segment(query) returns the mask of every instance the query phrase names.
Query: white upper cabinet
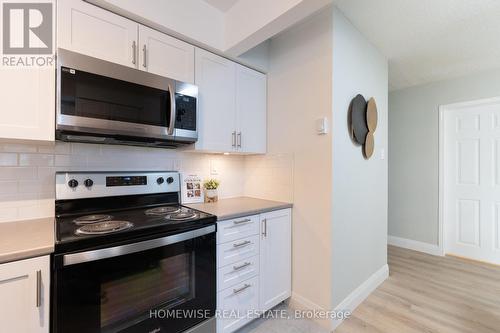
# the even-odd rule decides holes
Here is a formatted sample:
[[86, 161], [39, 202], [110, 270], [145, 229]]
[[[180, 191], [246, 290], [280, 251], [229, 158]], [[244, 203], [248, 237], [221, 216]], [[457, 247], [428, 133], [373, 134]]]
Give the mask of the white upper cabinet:
[[217, 152], [230, 152], [236, 149], [236, 125], [235, 102], [235, 88], [236, 64], [233, 62], [204, 50], [196, 48], [195, 55], [195, 84], [199, 87], [198, 114], [198, 131], [199, 137], [195, 147], [199, 150]]
[[80, 0], [66, 0], [62, 1], [58, 1], [57, 9], [58, 13], [57, 17], [58, 23], [57, 25], [58, 47], [70, 50], [104, 60], [136, 68], [138, 61], [137, 57], [138, 53], [138, 24], [132, 21], [88, 3]]
[[0, 91], [1, 118], [0, 119], [0, 139], [20, 139], [29, 140], [54, 141], [55, 123], [55, 67], [41, 68], [24, 68], [0, 69], [0, 83], [3, 87]]
[[238, 149], [247, 153], [266, 153], [267, 143], [267, 114], [266, 109], [267, 97], [267, 80], [266, 75], [243, 66], [237, 65], [236, 88], [236, 107], [238, 127], [237, 140]]
[[266, 153], [267, 116], [266, 99], [266, 76], [263, 74], [201, 49], [197, 48], [195, 53], [195, 83], [199, 88], [199, 117], [198, 121], [199, 127], [199, 140], [195, 146], [196, 150], [212, 152], [232, 152], [246, 154]]
[[291, 296], [291, 209], [284, 209], [260, 215], [261, 223], [260, 254], [260, 311], [267, 311], [281, 302]]
[[49, 256], [41, 257], [3, 264], [0, 264], [0, 331], [5, 332], [28, 333], [49, 333], [49, 318], [50, 302], [49, 298], [50, 284], [50, 261]]
[[183, 82], [194, 83], [194, 46], [181, 41], [145, 26], [139, 26], [139, 39], [140, 43], [139, 56], [139, 68], [155, 74], [175, 79]]

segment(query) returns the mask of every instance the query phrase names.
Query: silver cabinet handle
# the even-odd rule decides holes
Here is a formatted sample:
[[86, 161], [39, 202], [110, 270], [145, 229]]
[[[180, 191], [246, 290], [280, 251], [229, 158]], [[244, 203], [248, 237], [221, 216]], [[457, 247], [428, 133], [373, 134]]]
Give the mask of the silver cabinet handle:
[[143, 50], [143, 67], [146, 68], [147, 68], [147, 49], [145, 44], [144, 43]]
[[167, 134], [171, 136], [174, 135], [175, 124], [176, 116], [176, 108], [175, 93], [173, 89], [173, 86], [169, 84], [168, 88], [170, 95], [170, 107], [171, 105], [170, 116], [169, 125], [167, 129]]
[[133, 41], [132, 46], [133, 53], [132, 62], [135, 66], [136, 65], [137, 49], [136, 41]]
[[267, 237], [267, 219], [263, 219], [263, 226], [262, 235], [265, 237]]
[[244, 268], [251, 265], [251, 263], [250, 262], [246, 262], [238, 266], [233, 266], [233, 270], [236, 271]]
[[240, 148], [242, 147], [242, 133], [240, 132], [238, 132], [237, 139], [237, 147]]
[[235, 149], [236, 145], [236, 131], [233, 131], [232, 134], [232, 147], [234, 147]]
[[249, 288], [250, 287], [252, 286], [250, 284], [246, 284], [242, 287], [237, 289], [233, 289], [233, 294], [237, 294]]
[[41, 270], [37, 270], [36, 273], [36, 307], [39, 308], [41, 307], [42, 303], [42, 274]]
[[251, 241], [247, 241], [249, 240], [245, 241], [244, 241], [240, 243], [236, 243], [232, 245], [234, 246], [232, 247], [237, 248], [241, 247], [251, 244]]
[[243, 220], [237, 221], [233, 221], [233, 224], [236, 225], [244, 224], [252, 221], [250, 220], [252, 219], [245, 219]]

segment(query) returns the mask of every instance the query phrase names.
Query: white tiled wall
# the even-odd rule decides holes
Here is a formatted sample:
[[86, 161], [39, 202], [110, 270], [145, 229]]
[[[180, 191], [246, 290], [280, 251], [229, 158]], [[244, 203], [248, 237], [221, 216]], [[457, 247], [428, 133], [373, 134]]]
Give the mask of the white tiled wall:
[[248, 156], [245, 159], [245, 184], [244, 191], [245, 195], [264, 199], [288, 202], [293, 202], [293, 191], [294, 159], [292, 154], [270, 154], [266, 155]]
[[[238, 156], [229, 156], [188, 153], [175, 150], [134, 147], [71, 143], [39, 144], [26, 143], [25, 144], [0, 142], [0, 222], [42, 217], [54, 215], [54, 176], [56, 171], [75, 171], [174, 170], [184, 172], [197, 172], [205, 178], [211, 177], [219, 179], [221, 183], [219, 194], [222, 198], [243, 195], [245, 186], [245, 158]], [[216, 164], [218, 175], [210, 175], [211, 164]]]

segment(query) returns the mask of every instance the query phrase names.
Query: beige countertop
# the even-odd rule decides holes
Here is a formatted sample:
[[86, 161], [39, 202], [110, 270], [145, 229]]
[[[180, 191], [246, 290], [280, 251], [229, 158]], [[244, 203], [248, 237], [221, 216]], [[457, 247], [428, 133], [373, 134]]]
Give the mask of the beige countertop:
[[0, 223], [0, 263], [24, 259], [49, 254], [54, 251], [54, 217], [49, 218], [44, 218], [22, 221]]
[[290, 208], [294, 205], [289, 203], [259, 199], [248, 197], [236, 197], [238, 198], [221, 199], [215, 203], [207, 203], [189, 204], [188, 207], [212, 214], [217, 216], [219, 221], [251, 215], [268, 212], [281, 209]]

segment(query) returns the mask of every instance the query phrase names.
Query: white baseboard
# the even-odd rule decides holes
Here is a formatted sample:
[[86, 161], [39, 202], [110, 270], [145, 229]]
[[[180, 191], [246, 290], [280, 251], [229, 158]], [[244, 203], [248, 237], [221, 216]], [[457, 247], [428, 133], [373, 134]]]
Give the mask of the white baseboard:
[[[300, 310], [308, 310], [312, 311], [316, 310], [325, 311], [327, 310], [325, 308], [315, 303], [309, 299], [295, 292], [292, 292], [292, 295], [288, 302], [288, 306], [293, 309]], [[331, 331], [331, 322], [327, 319], [315, 318], [311, 320], [313, 320], [321, 326], [327, 330]]]
[[437, 245], [422, 242], [403, 238], [388, 235], [388, 244], [399, 247], [408, 249], [425, 253], [437, 256], [442, 256], [443, 252], [441, 248]]
[[[389, 268], [387, 264], [386, 264], [376, 272], [369, 278], [364, 282], [357, 288], [335, 308], [335, 312], [348, 310], [352, 313], [374, 290], [388, 278], [389, 274]], [[333, 320], [332, 326], [334, 331], [342, 322], [342, 320]]]

